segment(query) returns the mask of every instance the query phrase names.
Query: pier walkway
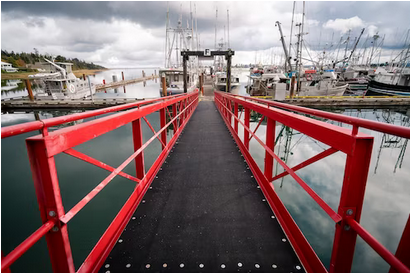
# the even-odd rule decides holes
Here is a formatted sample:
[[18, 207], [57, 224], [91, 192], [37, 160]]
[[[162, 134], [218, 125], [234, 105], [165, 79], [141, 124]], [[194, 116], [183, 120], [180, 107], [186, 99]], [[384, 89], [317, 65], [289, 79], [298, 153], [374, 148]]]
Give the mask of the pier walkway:
[[301, 265], [264, 196], [212, 101], [201, 101], [186, 128], [143, 199], [100, 272], [107, 272], [105, 266], [109, 266], [110, 272], [122, 272], [129, 267], [130, 271], [209, 272], [242, 270], [247, 272], [259, 269], [264, 271], [276, 268], [276, 272], [302, 272]]
[[[216, 92], [208, 85], [204, 91], [204, 97], [200, 97], [198, 91], [137, 102], [10, 126], [2, 128], [2, 139], [38, 130], [40, 134], [25, 139], [42, 222], [41, 226], [9, 253], [2, 253], [1, 271], [7, 273], [13, 270], [13, 264], [37, 242], [45, 236], [53, 272], [64, 273], [83, 272], [231, 272], [236, 271], [257, 272], [277, 272], [342, 273], [351, 271], [358, 236], [391, 266], [391, 272], [410, 273], [410, 239], [410, 218], [406, 224], [395, 254], [391, 252], [372, 236], [360, 223], [374, 138], [358, 129], [363, 128], [410, 139], [410, 128], [383, 123], [271, 101]], [[89, 202], [103, 190], [116, 190], [104, 188], [118, 175], [135, 182], [134, 189], [122, 207], [81, 264], [74, 264], [68, 224]], [[334, 224], [334, 237], [329, 268], [325, 267], [276, 192], [273, 182], [288, 175], [315, 201], [315, 208], [325, 213]], [[54, 157], [62, 153], [69, 155], [108, 171], [109, 175], [71, 208], [64, 208]], [[335, 153], [342, 153], [346, 159], [337, 210], [335, 210], [295, 172]], [[128, 124], [132, 125], [133, 148], [123, 163], [114, 167], [76, 150], [78, 146]], [[294, 166], [289, 166], [274, 152], [277, 122], [326, 145], [327, 149]], [[153, 142], [159, 140], [163, 150], [149, 168], [145, 168], [144, 150]], [[264, 155], [251, 155], [250, 141], [264, 148]], [[146, 117], [154, 113], [159, 116], [159, 130], [155, 130]], [[144, 121], [154, 134], [147, 140], [143, 141], [142, 126]], [[86, 118], [93, 119], [71, 126], [57, 126]], [[323, 118], [349, 125], [349, 127], [325, 123]], [[276, 163], [283, 168], [283, 172], [275, 175], [273, 169]], [[135, 166], [130, 174], [123, 171], [132, 161]], [[258, 125], [250, 127], [251, 112]], [[263, 121], [265, 127], [257, 133]]]

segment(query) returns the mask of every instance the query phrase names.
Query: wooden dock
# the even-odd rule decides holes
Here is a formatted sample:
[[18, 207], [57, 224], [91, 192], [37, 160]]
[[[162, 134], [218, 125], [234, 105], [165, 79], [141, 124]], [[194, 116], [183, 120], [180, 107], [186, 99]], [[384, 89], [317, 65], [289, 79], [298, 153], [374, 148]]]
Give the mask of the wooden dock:
[[[344, 96], [340, 97], [300, 97], [292, 99], [287, 99], [280, 102], [312, 108], [333, 109], [343, 109], [347, 108], [354, 109], [385, 109], [389, 108], [397, 110], [406, 111], [410, 108], [410, 98], [398, 97], [349, 97]], [[25, 111], [36, 110], [40, 109], [45, 110], [57, 110], [82, 109], [87, 110], [107, 107], [139, 101], [139, 99], [128, 98], [114, 99], [116, 98], [99, 99], [71, 100], [67, 99], [61, 100], [41, 100], [31, 101], [27, 98], [20, 98], [18, 99], [12, 99], [2, 100], [1, 104], [2, 112]], [[153, 80], [159, 76], [154, 76], [110, 83], [105, 85], [97, 85], [98, 90], [116, 87], [147, 80]], [[213, 100], [214, 91], [212, 85], [212, 79], [206, 76], [204, 84], [204, 93], [200, 100]], [[256, 97], [270, 100], [273, 97]]]
[[151, 80], [158, 78], [158, 76], [154, 75], [150, 76], [141, 78], [137, 78], [133, 79], [120, 81], [108, 83], [106, 84], [97, 84], [96, 86], [96, 90], [101, 90], [118, 87], [130, 84], [146, 81]]
[[92, 101], [91, 99], [83, 100], [44, 100], [30, 101], [29, 99], [9, 100], [1, 102], [1, 108], [2, 112], [26, 111], [35, 110], [60, 110], [81, 109], [88, 110], [101, 108], [124, 104], [138, 101], [142, 101], [140, 99], [123, 98], [125, 99], [95, 99]]

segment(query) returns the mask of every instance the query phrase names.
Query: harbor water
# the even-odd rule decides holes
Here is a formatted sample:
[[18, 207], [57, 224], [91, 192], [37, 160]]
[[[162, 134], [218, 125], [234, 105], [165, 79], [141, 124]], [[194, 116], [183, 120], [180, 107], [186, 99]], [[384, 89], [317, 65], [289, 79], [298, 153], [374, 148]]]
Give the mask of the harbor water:
[[[410, 186], [408, 179], [410, 175], [410, 155], [406, 152], [407, 140], [364, 129], [359, 131], [372, 135], [374, 142], [361, 223], [371, 234], [392, 252], [395, 252], [410, 210]], [[2, 140], [1, 159], [1, 193], [2, 247], [3, 255], [7, 254], [40, 226], [41, 222], [24, 139], [39, 133], [32, 132]], [[110, 183], [68, 223], [68, 230], [75, 266], [79, 267], [136, 186], [134, 182], [118, 176]], [[300, 228], [327, 268], [329, 264], [335, 228], [334, 222], [291, 177], [287, 176], [282, 180], [274, 181], [275, 189]], [[66, 154], [59, 154], [55, 158], [63, 203], [66, 211], [70, 209], [110, 173]], [[298, 171], [297, 174], [336, 211], [340, 196], [346, 158], [342, 153], [336, 153]], [[114, 167], [118, 166], [133, 153], [131, 125], [127, 124], [117, 129], [74, 148]], [[274, 151], [290, 166], [294, 166], [326, 149], [326, 145], [277, 123], [276, 130], [277, 144]], [[12, 272], [38, 272], [52, 272], [44, 237], [11, 267]], [[390, 266], [358, 237], [352, 272], [388, 272]], [[159, 81], [152, 80], [125, 86], [125, 91], [122, 87], [98, 92], [95, 97], [116, 98], [153, 98], [159, 96]], [[371, 110], [346, 109], [337, 111], [341, 114], [410, 127], [409, 111], [396, 113], [395, 109]], [[94, 83], [111, 82], [113, 73], [121, 80], [121, 71], [124, 71], [125, 79], [141, 76], [141, 69], [120, 69], [105, 71], [93, 76]], [[36, 116], [33, 112], [25, 113], [1, 114], [1, 127], [35, 120]], [[157, 139], [144, 152], [145, 167], [147, 171], [161, 151], [161, 145]], [[257, 141], [252, 138], [249, 151], [263, 170], [265, 150]], [[41, 119], [65, 115], [73, 112], [52, 111], [36, 112]], [[159, 113], [154, 113], [147, 117], [155, 130], [159, 129]], [[2, 96], [21, 96], [25, 91], [23, 86], [20, 91], [2, 90]], [[154, 134], [143, 121], [143, 136], [145, 142]], [[262, 122], [256, 133], [264, 141], [266, 123]], [[241, 72], [240, 79], [242, 85], [241, 94], [245, 94], [244, 87], [247, 81], [246, 72]], [[135, 176], [135, 166], [132, 161], [123, 171]], [[253, 114], [251, 121], [251, 129], [256, 128], [260, 117]], [[278, 174], [284, 170], [275, 163], [274, 172]], [[90, 118], [65, 125], [69, 126], [95, 119]], [[154, 69], [144, 69], [147, 75], [154, 74]], [[172, 137], [172, 131], [168, 131], [168, 138]]]

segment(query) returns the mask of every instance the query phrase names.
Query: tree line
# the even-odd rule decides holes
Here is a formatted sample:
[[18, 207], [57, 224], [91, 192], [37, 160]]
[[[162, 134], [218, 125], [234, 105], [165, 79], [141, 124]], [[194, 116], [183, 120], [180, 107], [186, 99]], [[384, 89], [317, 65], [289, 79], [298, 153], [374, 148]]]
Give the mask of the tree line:
[[[37, 62], [45, 62], [43, 58], [48, 58], [46, 59], [51, 60], [54, 58], [49, 54], [39, 54], [38, 50], [34, 48], [34, 52], [29, 53], [23, 52], [19, 53], [15, 53], [14, 51], [9, 52], [6, 50], [1, 50], [1, 60], [9, 63], [13, 65], [12, 66], [23, 70], [27, 69], [26, 65], [30, 64], [34, 64]], [[73, 70], [88, 69], [104, 69], [104, 67], [93, 63], [88, 63], [83, 60], [79, 60], [78, 58], [67, 58], [58, 54], [54, 59], [55, 62], [66, 62], [73, 63]]]

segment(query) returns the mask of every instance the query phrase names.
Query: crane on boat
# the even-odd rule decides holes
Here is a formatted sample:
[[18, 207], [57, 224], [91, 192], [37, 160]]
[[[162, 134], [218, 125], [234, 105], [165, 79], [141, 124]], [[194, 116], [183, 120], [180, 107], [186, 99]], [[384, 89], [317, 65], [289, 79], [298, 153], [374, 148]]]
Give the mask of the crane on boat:
[[291, 63], [291, 59], [288, 52], [285, 42], [281, 26], [281, 23], [278, 21], [276, 21], [275, 26], [278, 26], [279, 31], [281, 36], [281, 40], [285, 55], [286, 59], [285, 66], [285, 70], [287, 70], [286, 67], [286, 65], [288, 65], [290, 70], [292, 69]]

